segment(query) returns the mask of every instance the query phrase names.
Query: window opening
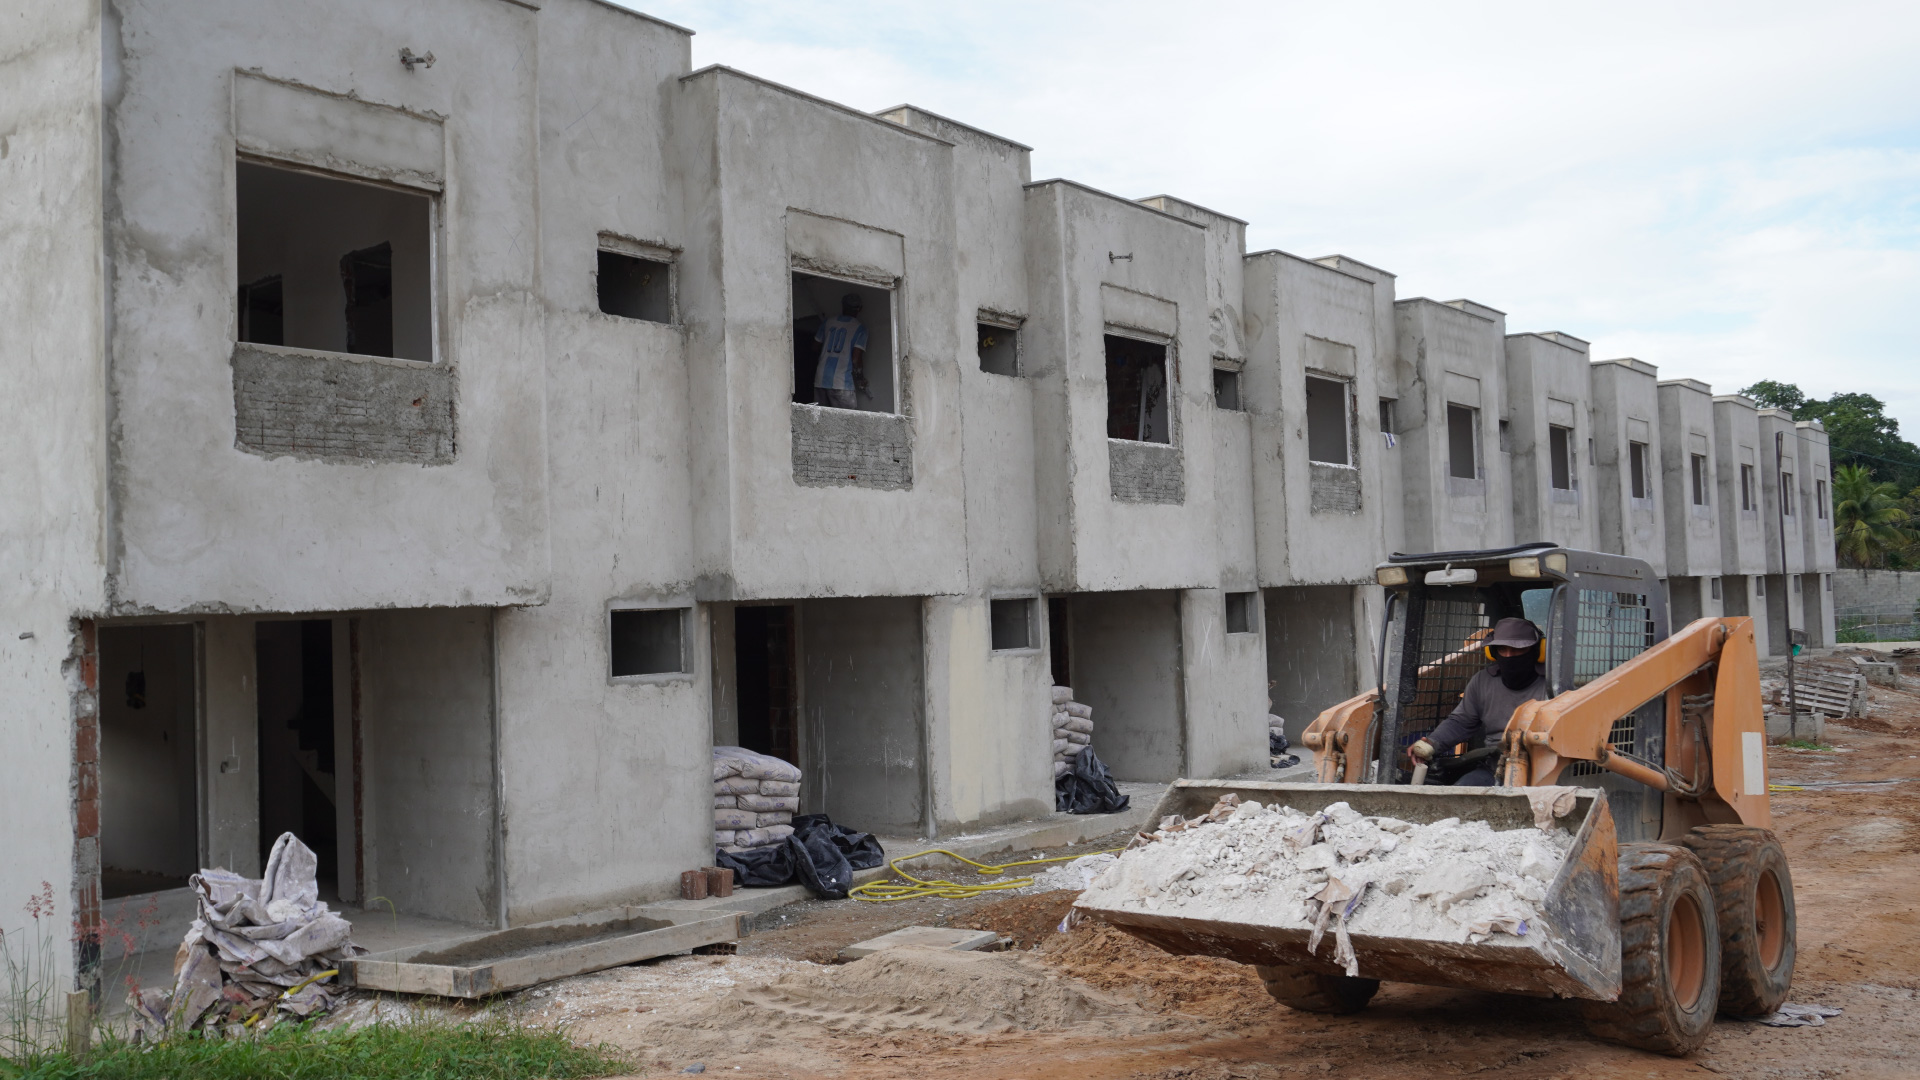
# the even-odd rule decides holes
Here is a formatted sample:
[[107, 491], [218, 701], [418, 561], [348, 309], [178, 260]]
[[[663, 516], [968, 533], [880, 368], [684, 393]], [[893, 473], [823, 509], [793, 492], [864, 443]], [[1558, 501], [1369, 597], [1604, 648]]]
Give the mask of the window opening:
[[1244, 592], [1230, 592], [1225, 594], [1226, 629], [1228, 633], [1253, 633], [1258, 631], [1257, 602], [1256, 593], [1251, 591]]
[[1479, 410], [1449, 403], [1447, 407], [1447, 420], [1449, 447], [1449, 475], [1455, 478], [1472, 479], [1478, 478], [1476, 447], [1476, 430]]
[[1054, 685], [1069, 687], [1073, 686], [1070, 651], [1070, 628], [1069, 599], [1065, 597], [1050, 597], [1047, 602], [1048, 637], [1052, 680]]
[[1816, 515], [1819, 520], [1825, 520], [1828, 516], [1828, 505], [1827, 486], [1826, 481], [1817, 479], [1815, 483], [1816, 507]]
[[1739, 470], [1741, 506], [1742, 511], [1751, 511], [1755, 509], [1753, 493], [1754, 466], [1748, 465], [1740, 465]]
[[894, 366], [896, 333], [893, 290], [795, 272], [792, 276], [793, 298], [794, 402], [863, 411], [895, 412], [898, 398]]
[[1034, 646], [1033, 614], [1035, 603], [1032, 598], [990, 600], [991, 648], [996, 651], [1028, 649]]
[[1237, 371], [1216, 368], [1213, 372], [1213, 384], [1215, 403], [1218, 408], [1230, 411], [1240, 411], [1242, 407], [1240, 394], [1241, 374]]
[[1756, 597], [1763, 597], [1766, 595], [1764, 578], [1756, 576], [1753, 580], [1754, 584], [1754, 592]]
[[1163, 443], [1170, 443], [1169, 385], [1166, 345], [1108, 334], [1104, 336], [1108, 395], [1107, 437], [1114, 439]]
[[432, 202], [426, 195], [244, 161], [236, 164], [238, 340], [249, 343], [426, 361], [433, 360], [432, 265]]
[[1549, 426], [1549, 450], [1552, 488], [1562, 490], [1572, 490], [1572, 428], [1558, 426]]
[[1693, 505], [1705, 506], [1708, 502], [1707, 461], [1705, 455], [1691, 454], [1690, 459], [1691, 493]]
[[1794, 475], [1789, 472], [1782, 472], [1781, 477], [1781, 485], [1780, 492], [1783, 516], [1794, 517]]
[[1498, 447], [1501, 453], [1512, 453], [1511, 422], [1503, 419], [1498, 421]]
[[1722, 579], [1718, 577], [1710, 578], [1710, 595], [1712, 600], [1722, 600]]
[[1348, 387], [1345, 382], [1309, 376], [1306, 380], [1306, 404], [1308, 436], [1308, 456], [1311, 461], [1327, 464], [1351, 465], [1347, 403]]
[[1629, 442], [1629, 468], [1631, 473], [1630, 484], [1631, 497], [1635, 499], [1648, 499], [1648, 445], [1640, 442]]
[[616, 610], [610, 613], [610, 672], [613, 677], [622, 677], [682, 673], [687, 671], [684, 654], [684, 623], [687, 609]]
[[1397, 430], [1394, 416], [1394, 399], [1381, 398], [1379, 402], [1379, 429], [1381, 433], [1390, 435], [1397, 434]]
[[620, 252], [602, 249], [597, 252], [596, 288], [599, 308], [604, 314], [664, 324], [672, 323], [671, 265], [666, 262], [638, 257]]
[[1018, 376], [1018, 329], [985, 323], [977, 323], [977, 344], [980, 369], [985, 372], [1006, 376]]

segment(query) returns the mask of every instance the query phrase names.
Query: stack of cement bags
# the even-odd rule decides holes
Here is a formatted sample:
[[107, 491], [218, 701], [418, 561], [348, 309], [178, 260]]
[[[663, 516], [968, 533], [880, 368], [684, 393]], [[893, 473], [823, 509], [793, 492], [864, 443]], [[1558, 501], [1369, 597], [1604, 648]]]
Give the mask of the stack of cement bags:
[[230, 1032], [267, 1030], [282, 1013], [302, 1018], [327, 1010], [342, 991], [335, 983], [341, 962], [366, 952], [350, 941], [351, 925], [318, 899], [316, 855], [291, 833], [282, 833], [270, 851], [263, 879], [249, 879], [223, 869], [206, 869], [190, 878], [198, 912], [175, 956], [174, 988], [136, 989], [128, 998], [143, 1036], [162, 1039], [198, 1028]]
[[1090, 707], [1072, 700], [1072, 688], [1055, 685], [1052, 689], [1053, 714], [1052, 718], [1053, 734], [1052, 751], [1054, 776], [1058, 778], [1070, 771], [1073, 762], [1082, 749], [1090, 744], [1093, 727]]
[[736, 852], [777, 845], [793, 834], [792, 819], [798, 809], [801, 771], [789, 762], [735, 746], [715, 746], [712, 752], [715, 840], [718, 849]]

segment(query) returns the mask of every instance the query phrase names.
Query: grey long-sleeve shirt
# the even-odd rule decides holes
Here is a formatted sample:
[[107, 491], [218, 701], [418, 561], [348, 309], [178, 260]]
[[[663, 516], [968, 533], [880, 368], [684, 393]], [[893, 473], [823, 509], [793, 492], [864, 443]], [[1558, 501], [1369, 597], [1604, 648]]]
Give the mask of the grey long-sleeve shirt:
[[1500, 680], [1497, 665], [1489, 665], [1470, 679], [1459, 703], [1449, 716], [1426, 737], [1435, 747], [1445, 749], [1464, 742], [1471, 748], [1492, 744], [1504, 730], [1518, 705], [1526, 701], [1548, 698], [1544, 665], [1535, 664], [1535, 680], [1522, 690], [1511, 690]]

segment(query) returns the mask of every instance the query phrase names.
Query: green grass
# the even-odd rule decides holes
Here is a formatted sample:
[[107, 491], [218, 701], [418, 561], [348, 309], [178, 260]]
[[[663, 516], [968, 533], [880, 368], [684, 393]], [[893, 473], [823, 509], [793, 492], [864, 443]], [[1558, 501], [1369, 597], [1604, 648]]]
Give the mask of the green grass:
[[1803, 750], [1824, 751], [1831, 751], [1835, 747], [1809, 739], [1789, 739], [1777, 744], [1783, 747]]
[[189, 1038], [143, 1047], [116, 1040], [97, 1047], [81, 1061], [62, 1053], [40, 1055], [10, 1063], [0, 1059], [0, 1078], [7, 1080], [393, 1080], [530, 1080], [600, 1077], [631, 1071], [631, 1065], [609, 1047], [579, 1047], [558, 1031], [523, 1027], [503, 1018], [467, 1023], [432, 1020], [374, 1025], [351, 1031], [328, 1031], [287, 1023], [258, 1038], [222, 1039]]

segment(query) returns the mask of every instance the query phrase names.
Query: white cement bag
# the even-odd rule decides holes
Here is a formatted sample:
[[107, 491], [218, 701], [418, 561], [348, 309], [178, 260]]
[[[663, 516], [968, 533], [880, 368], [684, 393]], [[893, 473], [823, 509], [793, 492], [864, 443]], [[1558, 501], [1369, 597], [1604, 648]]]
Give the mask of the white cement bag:
[[794, 814], [784, 811], [762, 812], [751, 815], [754, 819], [752, 825], [756, 828], [765, 828], [775, 826], [789, 826]]
[[715, 795], [713, 801], [713, 807], [716, 809], [730, 809], [739, 807], [738, 796], [732, 795]]
[[740, 849], [770, 846], [783, 842], [793, 831], [791, 826], [786, 824], [778, 824], [767, 827], [743, 830], [736, 834], [735, 843]]
[[1067, 753], [1073, 744], [1063, 738], [1056, 738], [1052, 744], [1052, 752], [1056, 758]]
[[750, 829], [758, 826], [757, 815], [754, 811], [716, 808], [713, 812], [714, 826], [718, 829]]
[[735, 844], [737, 833], [735, 830], [724, 830], [716, 829], [715, 834], [715, 840], [716, 846], [729, 846]]
[[1055, 760], [1053, 763], [1054, 776], [1057, 778], [1071, 771], [1072, 766], [1070, 762], [1062, 760]]
[[1052, 686], [1052, 693], [1051, 700], [1054, 705], [1064, 705], [1072, 700], [1072, 691], [1070, 687]]
[[1092, 714], [1090, 706], [1075, 702], [1069, 702], [1065, 704], [1064, 709], [1069, 715], [1084, 718], [1091, 719]]
[[735, 796], [739, 808], [761, 812], [786, 812], [790, 814], [798, 811], [798, 796], [746, 795]]
[[713, 779], [717, 781], [729, 776], [736, 776], [758, 780], [772, 780], [798, 783], [801, 779], [801, 771], [795, 766], [783, 760], [735, 746], [724, 747], [716, 746], [713, 750]]
[[1091, 736], [1085, 733], [1076, 731], [1068, 731], [1062, 736], [1065, 740], [1076, 747], [1083, 746], [1090, 744]]
[[797, 796], [800, 792], [800, 783], [796, 781], [759, 780], [757, 794], [771, 796]]
[[1063, 730], [1091, 734], [1093, 730], [1093, 723], [1090, 718], [1069, 715], [1056, 721], [1056, 732]]
[[1269, 729], [1284, 729], [1285, 721], [1277, 715], [1269, 714], [1267, 720]]
[[733, 776], [728, 776], [714, 782], [714, 790], [716, 794], [730, 794], [759, 793], [759, 787], [764, 781]]

